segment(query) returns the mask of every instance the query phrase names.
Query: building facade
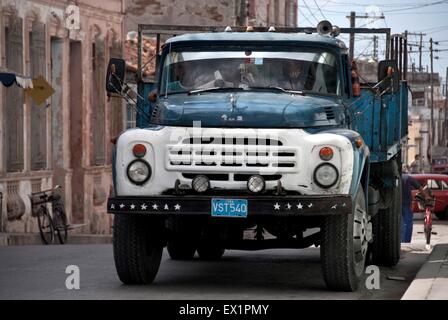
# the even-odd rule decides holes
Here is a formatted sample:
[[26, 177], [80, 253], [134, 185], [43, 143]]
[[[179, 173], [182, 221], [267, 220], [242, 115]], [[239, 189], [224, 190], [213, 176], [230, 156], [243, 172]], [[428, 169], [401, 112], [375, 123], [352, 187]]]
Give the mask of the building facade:
[[[0, 232], [37, 232], [37, 221], [31, 215], [30, 193], [51, 188], [58, 184], [62, 186], [62, 193], [70, 224], [79, 225], [73, 232], [104, 234], [110, 233], [111, 217], [106, 214], [106, 201], [111, 189], [111, 137], [119, 134], [126, 123], [121, 101], [114, 99], [108, 100], [105, 91], [105, 72], [109, 56], [121, 57], [124, 27], [124, 6], [122, 0], [80, 0], [76, 1], [58, 0], [1, 0], [0, 5], [0, 70], [35, 78], [40, 74], [51, 84], [55, 92], [43, 105], [35, 105], [19, 87], [0, 87], [0, 190], [2, 200]], [[79, 9], [79, 15], [66, 9], [72, 5]], [[72, 22], [79, 18], [79, 28]]]
[[[408, 129], [409, 131], [407, 144], [405, 149], [404, 162], [409, 165], [414, 160], [416, 155], [420, 156], [418, 168], [419, 172], [431, 172], [431, 166], [430, 164], [431, 154], [436, 157], [439, 152], [443, 134], [443, 123], [444, 115], [443, 110], [445, 102], [441, 92], [441, 84], [439, 74], [435, 73], [422, 72], [413, 70], [412, 72], [408, 72], [408, 83], [410, 90], [408, 109], [409, 113], [409, 120]], [[434, 138], [431, 137], [431, 75], [434, 86], [434, 109], [433, 113], [434, 125]]]
[[[112, 217], [106, 213], [106, 200], [111, 191], [111, 138], [116, 136], [125, 128], [134, 125], [133, 114], [127, 116], [121, 100], [116, 98], [108, 99], [105, 90], [105, 73], [109, 57], [122, 57], [127, 32], [136, 29], [137, 23], [160, 24], [212, 25], [297, 26], [297, 0], [213, 0], [205, 2], [199, 0], [181, 1], [175, 0], [153, 1], [119, 0], [1, 0], [0, 5], [0, 71], [35, 78], [41, 74], [56, 91], [43, 105], [35, 105], [20, 87], [0, 87], [0, 232], [26, 233], [38, 231], [37, 221], [31, 214], [30, 193], [52, 188], [56, 185], [62, 185], [61, 190], [70, 224], [79, 226], [70, 232], [107, 234], [111, 232]], [[68, 11], [69, 6], [75, 6], [79, 12], [79, 27], [73, 27], [73, 11]]]
[[242, 26], [246, 25], [259, 26], [297, 26], [297, 0], [210, 0], [206, 1], [200, 0], [156, 0], [152, 1], [126, 0], [126, 31], [137, 30], [137, 24], [191, 25], [204, 26]]

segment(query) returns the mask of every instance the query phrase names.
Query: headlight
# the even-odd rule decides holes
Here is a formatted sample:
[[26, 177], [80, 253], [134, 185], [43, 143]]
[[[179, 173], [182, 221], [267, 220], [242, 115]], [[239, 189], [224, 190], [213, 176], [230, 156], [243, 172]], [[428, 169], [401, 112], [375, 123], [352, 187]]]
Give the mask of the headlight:
[[259, 175], [253, 175], [248, 179], [247, 186], [248, 190], [253, 193], [257, 193], [262, 192], [265, 188], [265, 181], [263, 177]]
[[325, 188], [329, 188], [336, 184], [337, 181], [339, 177], [339, 175], [338, 171], [334, 165], [328, 163], [325, 163], [321, 164], [315, 169], [314, 174], [314, 180], [316, 184], [320, 187]]
[[135, 184], [140, 185], [144, 184], [150, 178], [151, 174], [151, 169], [148, 163], [142, 160], [138, 159], [133, 161], [128, 165], [127, 172], [128, 178]]
[[210, 182], [208, 177], [204, 175], [199, 175], [195, 177], [192, 182], [192, 189], [199, 193], [202, 193], [206, 191], [210, 188]]

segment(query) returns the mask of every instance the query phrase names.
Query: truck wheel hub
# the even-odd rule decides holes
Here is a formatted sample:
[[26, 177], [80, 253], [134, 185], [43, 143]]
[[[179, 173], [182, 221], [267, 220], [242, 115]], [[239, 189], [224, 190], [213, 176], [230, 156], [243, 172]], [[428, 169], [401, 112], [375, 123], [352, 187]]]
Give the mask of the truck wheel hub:
[[358, 204], [356, 204], [354, 215], [353, 243], [355, 261], [359, 262], [363, 260], [367, 254], [368, 244], [372, 239], [372, 225], [370, 219], [365, 210]]

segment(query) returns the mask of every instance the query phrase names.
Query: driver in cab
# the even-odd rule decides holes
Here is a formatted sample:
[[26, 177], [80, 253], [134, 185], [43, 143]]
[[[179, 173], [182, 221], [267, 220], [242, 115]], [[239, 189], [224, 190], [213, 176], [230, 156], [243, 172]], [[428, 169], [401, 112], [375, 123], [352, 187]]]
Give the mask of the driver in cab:
[[306, 90], [312, 90], [314, 82], [314, 78], [312, 75], [311, 68], [306, 65], [302, 62], [295, 60], [288, 60], [282, 64], [282, 76], [279, 80], [278, 85], [283, 88], [289, 90], [295, 90], [299, 91]]

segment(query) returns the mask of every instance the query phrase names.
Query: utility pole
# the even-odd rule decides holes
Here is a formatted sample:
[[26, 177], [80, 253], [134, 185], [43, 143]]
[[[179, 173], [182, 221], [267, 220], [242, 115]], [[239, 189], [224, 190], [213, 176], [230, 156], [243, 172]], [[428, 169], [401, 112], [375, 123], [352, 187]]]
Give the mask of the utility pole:
[[373, 60], [378, 61], [378, 36], [376, 35], [374, 35], [373, 40]]
[[[349, 56], [350, 62], [353, 58], [354, 60], [354, 49], [355, 35], [352, 31], [350, 34], [349, 49]], [[356, 12], [352, 11], [350, 14], [349, 18], [350, 20], [350, 28], [355, 28], [356, 14]]]
[[430, 157], [430, 167], [432, 170], [432, 160], [433, 156], [432, 152], [435, 141], [435, 136], [434, 115], [434, 93], [433, 72], [433, 40], [434, 39], [430, 38], [430, 75], [431, 97], [431, 113], [430, 128], [431, 126], [430, 135], [430, 153], [429, 151]]
[[[385, 19], [385, 15], [377, 16], [370, 16], [366, 13], [365, 15], [356, 15], [356, 12], [352, 11], [351, 10], [350, 15], [351, 16], [346, 16], [346, 18], [350, 19], [350, 28], [355, 28], [356, 26], [356, 19]], [[355, 35], [352, 31], [350, 34], [349, 53], [349, 57], [350, 59], [354, 59], [354, 49]]]
[[448, 67], [446, 68], [445, 87], [445, 93], [444, 112], [442, 128], [442, 146], [448, 148]]
[[421, 32], [419, 33], [408, 33], [408, 35], [420, 36], [418, 37], [420, 38], [418, 47], [419, 49], [419, 69], [418, 67], [419, 72], [423, 72], [422, 61], [422, 56], [423, 40], [423, 36], [425, 36], [427, 35]]
[[420, 72], [424, 71], [422, 69], [422, 51], [423, 37], [423, 33], [420, 33], [420, 37], [419, 52], [419, 70]]

